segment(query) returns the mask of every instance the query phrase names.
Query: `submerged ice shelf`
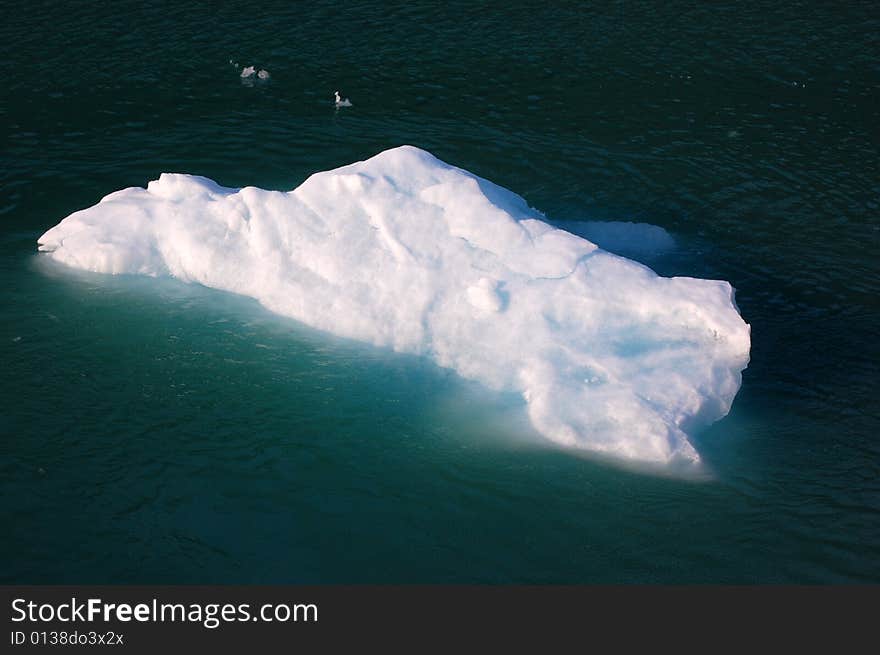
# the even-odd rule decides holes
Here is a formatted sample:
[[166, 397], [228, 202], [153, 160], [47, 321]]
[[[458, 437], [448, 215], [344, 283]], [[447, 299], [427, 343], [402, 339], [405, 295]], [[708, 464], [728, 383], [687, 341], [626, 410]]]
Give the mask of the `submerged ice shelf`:
[[145, 188], [127, 188], [108, 195], [95, 206], [73, 213], [39, 238], [39, 249], [69, 266], [103, 273], [165, 276], [254, 297], [271, 310], [328, 332], [400, 351], [423, 355], [491, 388], [521, 393], [535, 429], [560, 445], [646, 462], [699, 461], [687, 433], [727, 415], [751, 351], [749, 328], [738, 312], [728, 282], [659, 276], [645, 266], [597, 248], [592, 242], [555, 228], [516, 194], [408, 145], [338, 169], [314, 174], [292, 192], [224, 188], [204, 177], [165, 173]]

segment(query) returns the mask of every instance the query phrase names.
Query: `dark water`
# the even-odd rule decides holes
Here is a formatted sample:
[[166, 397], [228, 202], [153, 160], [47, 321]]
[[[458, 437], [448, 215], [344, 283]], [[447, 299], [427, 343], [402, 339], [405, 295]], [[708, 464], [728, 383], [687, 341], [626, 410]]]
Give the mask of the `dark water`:
[[[872, 3], [741, 3], [695, 9], [691, 3], [608, 3], [597, 9], [574, 3], [352, 3], [149, 3], [117, 2], [110, 11], [88, 3], [0, 4], [0, 285], [0, 385], [0, 582], [880, 582], [880, 320], [880, 177], [878, 171], [880, 20]], [[225, 185], [291, 189], [314, 171], [341, 166], [406, 142], [514, 190], [554, 220], [635, 220], [662, 226], [676, 238], [677, 251], [649, 262], [660, 273], [729, 279], [753, 337], [752, 360], [730, 416], [694, 438], [710, 470], [705, 479], [684, 480], [623, 470], [546, 447], [530, 435], [520, 408], [421, 361], [334, 339], [268, 313], [252, 301], [175, 282], [86, 275], [54, 266], [35, 254], [37, 237], [68, 214], [125, 185], [144, 185], [165, 170], [206, 175]], [[269, 83], [243, 84], [229, 60], [270, 70]], [[355, 106], [336, 113], [330, 100], [338, 88]]]

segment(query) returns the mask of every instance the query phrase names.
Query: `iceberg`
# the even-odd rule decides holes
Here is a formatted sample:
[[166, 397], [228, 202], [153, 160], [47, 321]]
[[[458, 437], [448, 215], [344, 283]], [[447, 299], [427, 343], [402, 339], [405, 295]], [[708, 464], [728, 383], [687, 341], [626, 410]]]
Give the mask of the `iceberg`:
[[361, 162], [314, 174], [291, 192], [223, 187], [202, 176], [164, 173], [145, 188], [133, 187], [111, 193], [94, 206], [71, 214], [39, 238], [39, 250], [69, 266], [102, 273], [164, 276], [253, 297], [270, 310], [334, 334], [402, 352], [424, 356], [490, 388], [522, 395], [530, 421], [539, 433], [556, 444], [616, 458], [661, 464], [700, 461], [688, 435], [728, 413], [749, 359], [751, 331], [738, 312], [729, 282], [658, 275], [646, 266], [601, 249], [592, 242], [555, 227], [516, 194], [413, 146], [400, 146]]
[[646, 257], [665, 254], [675, 249], [676, 245], [675, 239], [661, 227], [649, 224], [623, 221], [569, 221], [559, 227], [591, 241], [604, 250], [625, 256]]

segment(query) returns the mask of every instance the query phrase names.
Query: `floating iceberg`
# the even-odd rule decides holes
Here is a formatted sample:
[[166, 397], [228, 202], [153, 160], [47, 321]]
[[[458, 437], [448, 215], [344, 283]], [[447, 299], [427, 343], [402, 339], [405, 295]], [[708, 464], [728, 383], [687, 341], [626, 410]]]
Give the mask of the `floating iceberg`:
[[699, 461], [686, 434], [726, 415], [739, 388], [750, 350], [750, 330], [737, 311], [732, 287], [725, 281], [660, 277], [645, 266], [600, 249], [591, 242], [550, 225], [518, 195], [416, 148], [403, 145], [349, 166], [314, 174], [292, 192], [224, 188], [204, 177], [165, 173], [144, 188], [128, 188], [108, 195], [95, 206], [72, 214], [39, 238], [39, 249], [69, 266], [103, 273], [167, 276], [253, 297], [271, 310], [332, 333], [400, 351], [422, 355], [488, 387], [522, 394], [533, 426], [550, 441], [569, 447], [645, 462]]

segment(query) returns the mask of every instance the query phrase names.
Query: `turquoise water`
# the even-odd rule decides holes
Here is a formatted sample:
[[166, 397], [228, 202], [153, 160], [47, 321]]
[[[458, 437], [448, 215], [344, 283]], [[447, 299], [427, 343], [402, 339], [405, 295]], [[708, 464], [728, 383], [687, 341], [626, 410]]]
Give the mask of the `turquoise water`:
[[[622, 2], [593, 9], [576, 4], [359, 3], [343, 9], [331, 2], [293, 8], [286, 3], [117, 3], [109, 13], [88, 3], [0, 7], [0, 49], [5, 63], [0, 105], [0, 279], [2, 287], [0, 422], [0, 582], [880, 582], [880, 405], [874, 395], [880, 373], [878, 115], [880, 23], [872, 6], [752, 3], [696, 9], [686, 3], [645, 6]], [[517, 192], [559, 224], [577, 220], [634, 220], [661, 226], [676, 238], [677, 249], [646, 262], [660, 273], [729, 279], [753, 337], [752, 360], [730, 416], [694, 437], [707, 474], [687, 479], [628, 470], [551, 448], [532, 432], [517, 399], [490, 393], [426, 362], [336, 339], [269, 313], [251, 300], [172, 281], [92, 275], [65, 269], [36, 254], [36, 238], [65, 216], [124, 186], [144, 185], [165, 170], [206, 175], [224, 185], [292, 189], [311, 173], [355, 161], [408, 142]], [[243, 83], [229, 60], [271, 71], [267, 83]], [[331, 103], [337, 88], [355, 104], [337, 113]]]

